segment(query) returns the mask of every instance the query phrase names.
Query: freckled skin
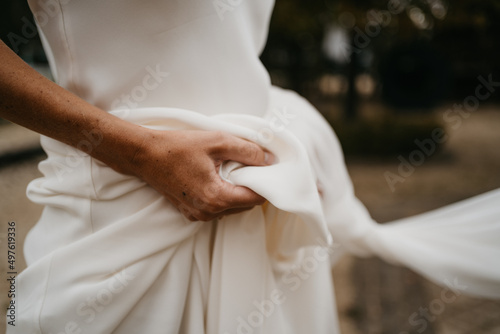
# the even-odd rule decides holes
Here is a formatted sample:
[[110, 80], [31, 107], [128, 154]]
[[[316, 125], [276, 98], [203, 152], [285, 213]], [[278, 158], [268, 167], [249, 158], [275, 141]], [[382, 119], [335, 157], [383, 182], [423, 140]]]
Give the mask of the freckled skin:
[[[45, 78], [25, 63], [2, 42], [0, 43], [0, 117], [82, 150], [121, 173], [138, 177], [162, 194], [188, 218], [193, 221], [199, 220], [208, 221], [225, 215], [244, 211], [262, 203], [266, 200], [247, 188], [232, 185], [222, 180], [218, 174], [218, 168], [224, 160], [233, 160], [248, 165], [267, 165], [265, 150], [254, 143], [221, 132], [188, 130], [184, 131], [159, 131], [144, 128], [120, 119], [92, 105], [75, 95]], [[100, 138], [96, 145], [82, 145], [88, 142], [88, 133]]]

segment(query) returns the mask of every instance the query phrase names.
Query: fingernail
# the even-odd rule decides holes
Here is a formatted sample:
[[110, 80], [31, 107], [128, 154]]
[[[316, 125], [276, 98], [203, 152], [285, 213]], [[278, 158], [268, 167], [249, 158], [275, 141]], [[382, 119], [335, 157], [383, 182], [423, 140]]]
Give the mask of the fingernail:
[[270, 154], [269, 152], [265, 152], [265, 160], [266, 164], [270, 165], [271, 164], [274, 162], [274, 155]]

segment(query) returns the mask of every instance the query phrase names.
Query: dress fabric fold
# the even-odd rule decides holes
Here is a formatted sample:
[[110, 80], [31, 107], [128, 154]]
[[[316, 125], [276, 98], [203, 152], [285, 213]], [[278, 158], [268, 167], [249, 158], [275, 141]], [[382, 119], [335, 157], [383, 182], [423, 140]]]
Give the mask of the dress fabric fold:
[[[223, 12], [210, 1], [193, 0], [177, 1], [153, 0], [143, 3], [136, 0], [110, 0], [99, 2], [57, 0], [49, 21], [37, 23], [58, 83], [83, 98], [118, 117], [141, 126], [164, 131], [193, 129], [224, 131], [257, 143], [273, 152], [278, 159], [272, 166], [258, 167], [225, 162], [219, 175], [228, 182], [248, 187], [268, 199], [264, 205], [211, 222], [190, 222], [169, 202], [141, 180], [118, 173], [92, 157], [43, 135], [41, 144], [49, 157], [38, 166], [44, 176], [31, 182], [27, 191], [30, 200], [45, 206], [41, 218], [25, 239], [25, 254], [28, 266], [18, 277], [18, 307], [16, 327], [7, 327], [7, 333], [160, 333], [215, 334], [224, 333], [339, 333], [331, 271], [332, 263], [346, 252], [365, 257], [378, 256], [392, 263], [407, 266], [441, 285], [459, 284], [464, 293], [490, 298], [500, 298], [500, 189], [438, 210], [383, 225], [377, 224], [355, 196], [338, 140], [330, 127], [316, 109], [296, 93], [272, 86], [258, 56], [264, 45], [273, 2], [266, 0], [244, 1]], [[45, 8], [31, 0], [32, 11], [39, 14]]]
[[[315, 333], [330, 333], [337, 329], [329, 258], [346, 250], [362, 256], [378, 255], [391, 262], [408, 266], [441, 285], [451, 285], [458, 280], [465, 293], [491, 298], [500, 296], [498, 259], [500, 252], [497, 241], [500, 234], [498, 203], [500, 192], [496, 191], [428, 213], [383, 225], [376, 224], [355, 197], [344, 165], [339, 144], [333, 133], [315, 110], [294, 93], [272, 88], [270, 111], [262, 118], [246, 115], [225, 115], [207, 116], [180, 109], [154, 108], [113, 112], [134, 123], [160, 130], [186, 129], [223, 130], [250, 140], [254, 139], [277, 155], [277, 161], [273, 166], [258, 167], [226, 165], [222, 172], [230, 182], [249, 187], [269, 199], [265, 205], [241, 214], [228, 216], [216, 222], [191, 223], [156, 192], [136, 179], [116, 173], [100, 162], [80, 153], [83, 162], [65, 175], [56, 167], [67, 157], [60, 143], [44, 137], [44, 146], [50, 157], [39, 166], [46, 176], [32, 182], [28, 190], [31, 200], [47, 205], [41, 220], [27, 238], [26, 254], [48, 254], [30, 261], [30, 265], [19, 278], [21, 305], [18, 329], [25, 333], [47, 333], [61, 331], [69, 324], [90, 333], [134, 333], [141, 329], [149, 333], [236, 333], [252, 330], [262, 333], [302, 333], [313, 328]], [[276, 110], [286, 110], [290, 123], [265, 140], [256, 140], [276, 114]], [[38, 250], [34, 237], [55, 240], [47, 243], [55, 249]], [[73, 222], [64, 235], [52, 232], [67, 219]], [[72, 209], [80, 200], [89, 202], [80, 213]], [[75, 177], [71, 190], [60, 180]], [[317, 184], [322, 184], [321, 196], [317, 190]]]

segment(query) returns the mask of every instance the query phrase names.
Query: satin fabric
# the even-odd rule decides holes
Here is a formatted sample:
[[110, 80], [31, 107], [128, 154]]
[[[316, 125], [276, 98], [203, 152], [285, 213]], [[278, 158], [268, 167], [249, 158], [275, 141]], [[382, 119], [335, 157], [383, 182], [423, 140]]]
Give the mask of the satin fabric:
[[[26, 238], [25, 249], [28, 268], [18, 276], [19, 306], [16, 327], [8, 327], [8, 333], [308, 333], [339, 333], [330, 266], [346, 251], [361, 256], [378, 255], [390, 262], [406, 265], [441, 285], [459, 285], [466, 293], [491, 298], [500, 296], [499, 200], [500, 190], [439, 210], [382, 226], [375, 223], [354, 195], [339, 143], [330, 127], [309, 103], [294, 93], [271, 86], [258, 56], [264, 42], [272, 1], [230, 1], [232, 10], [219, 11], [212, 2], [194, 1], [59, 1], [45, 25], [40, 10], [48, 11], [39, 3], [31, 3], [58, 83], [96, 105], [130, 122], [159, 130], [186, 129], [221, 130], [251, 140], [271, 150], [279, 159], [270, 167], [249, 167], [227, 162], [221, 170], [221, 177], [232, 183], [247, 186], [268, 199], [265, 205], [212, 222], [189, 222], [168, 201], [139, 179], [117, 173], [92, 157], [54, 140], [42, 136], [42, 144], [49, 157], [39, 165], [44, 177], [33, 181], [27, 189], [30, 199], [45, 206], [41, 219]], [[99, 136], [89, 133], [90, 143]]]

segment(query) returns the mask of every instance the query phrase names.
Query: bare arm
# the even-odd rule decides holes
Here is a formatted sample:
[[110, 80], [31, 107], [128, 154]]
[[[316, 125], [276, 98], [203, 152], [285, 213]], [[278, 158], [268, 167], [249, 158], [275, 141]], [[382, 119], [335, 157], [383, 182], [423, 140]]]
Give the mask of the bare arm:
[[[266, 159], [268, 155], [258, 145], [224, 133], [203, 131], [159, 131], [147, 129], [120, 119], [90, 104], [42, 76], [25, 63], [2, 42], [0, 42], [0, 117], [82, 150], [121, 173], [139, 177], [169, 199], [187, 217], [192, 220], [208, 220], [225, 215], [246, 210], [265, 201], [262, 197], [247, 188], [234, 186], [220, 179], [217, 172], [220, 165], [224, 160], [234, 160], [249, 165], [264, 165], [269, 163]], [[81, 144], [87, 141], [89, 132], [100, 137], [99, 144], [91, 147]]]

